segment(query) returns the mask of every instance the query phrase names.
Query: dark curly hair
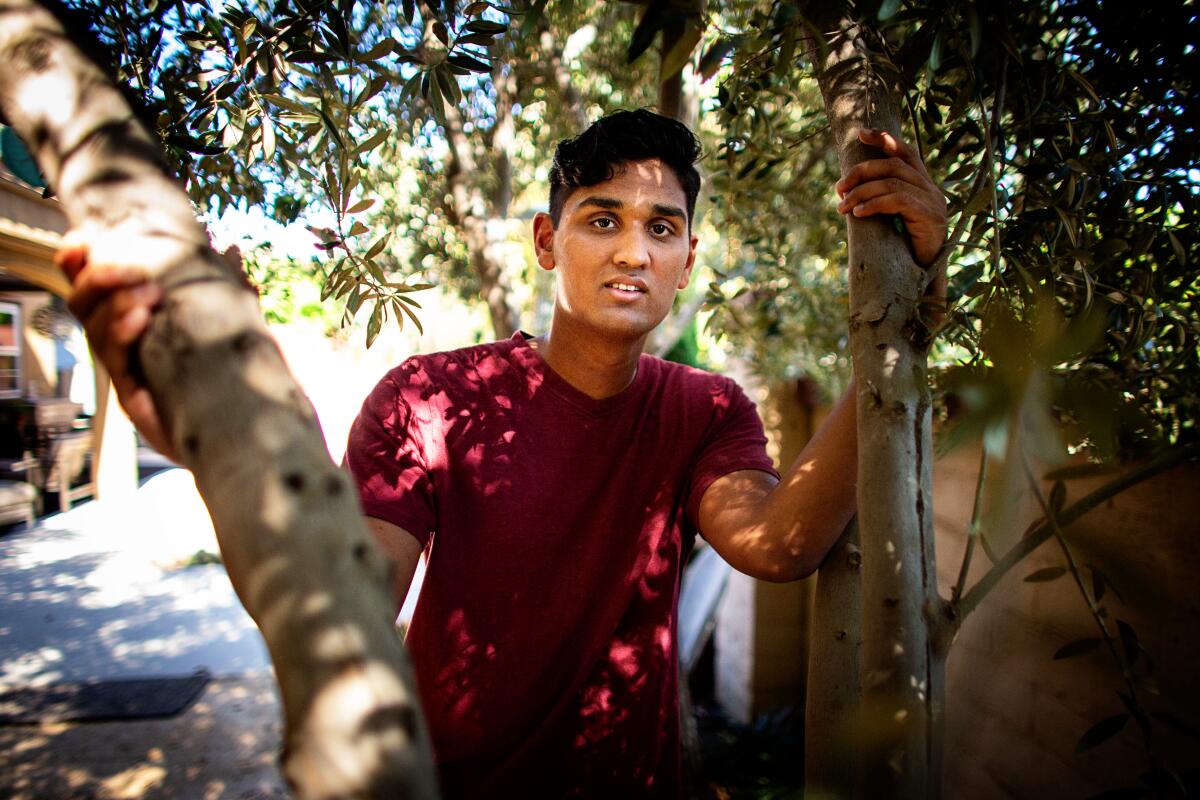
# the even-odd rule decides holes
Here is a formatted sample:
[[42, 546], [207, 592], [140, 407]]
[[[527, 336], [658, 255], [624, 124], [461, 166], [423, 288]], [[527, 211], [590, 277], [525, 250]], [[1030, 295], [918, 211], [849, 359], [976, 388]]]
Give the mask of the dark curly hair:
[[676, 120], [644, 109], [619, 111], [599, 119], [575, 138], [561, 141], [557, 146], [550, 174], [550, 217], [557, 228], [566, 199], [574, 189], [597, 184], [615, 177], [623, 165], [635, 161], [659, 159], [674, 172], [685, 192], [689, 230], [700, 186], [700, 176], [694, 165], [701, 153], [700, 142], [686, 125]]

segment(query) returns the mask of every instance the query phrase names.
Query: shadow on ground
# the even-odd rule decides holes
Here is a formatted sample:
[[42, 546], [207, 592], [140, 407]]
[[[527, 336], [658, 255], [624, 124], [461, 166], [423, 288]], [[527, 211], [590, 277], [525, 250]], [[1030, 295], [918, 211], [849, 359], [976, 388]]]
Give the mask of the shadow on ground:
[[281, 730], [278, 704], [271, 676], [263, 675], [247, 678], [212, 681], [196, 703], [183, 713], [168, 719], [76, 724], [68, 723], [0, 727], [0, 795], [15, 800], [123, 800], [135, 798], [178, 798], [256, 800], [289, 797], [276, 765]]

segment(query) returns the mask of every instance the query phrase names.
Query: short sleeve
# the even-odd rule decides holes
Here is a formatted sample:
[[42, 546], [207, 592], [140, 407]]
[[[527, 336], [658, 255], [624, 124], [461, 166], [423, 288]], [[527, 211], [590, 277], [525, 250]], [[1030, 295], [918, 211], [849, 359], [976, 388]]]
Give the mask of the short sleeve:
[[345, 463], [355, 482], [364, 514], [393, 524], [409, 532], [425, 547], [437, 525], [437, 517], [433, 483], [427, 464], [425, 445], [429, 431], [421, 424], [423, 415], [414, 411], [410, 392], [415, 389], [405, 379], [415, 377], [414, 372], [405, 365], [391, 372], [381, 380], [367, 397], [349, 433]]
[[687, 499], [686, 512], [691, 523], [698, 528], [699, 508], [704, 494], [712, 483], [730, 473], [742, 470], [758, 470], [769, 473], [778, 479], [779, 475], [766, 451], [766, 439], [761, 420], [754, 405], [736, 383], [724, 378], [724, 390], [717, 394], [712, 423], [703, 440], [692, 469]]

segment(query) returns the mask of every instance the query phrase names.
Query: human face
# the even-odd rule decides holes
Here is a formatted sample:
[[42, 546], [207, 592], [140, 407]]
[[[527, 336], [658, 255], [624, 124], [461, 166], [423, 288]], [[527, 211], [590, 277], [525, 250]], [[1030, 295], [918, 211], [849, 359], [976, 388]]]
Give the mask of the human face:
[[627, 163], [608, 181], [576, 189], [566, 198], [557, 228], [546, 214], [539, 214], [534, 223], [534, 240], [540, 267], [558, 272], [554, 329], [558, 330], [568, 323], [607, 337], [642, 340], [669, 314], [676, 291], [687, 286], [698, 240], [690, 235], [686, 209], [686, 196], [673, 170], [657, 159]]

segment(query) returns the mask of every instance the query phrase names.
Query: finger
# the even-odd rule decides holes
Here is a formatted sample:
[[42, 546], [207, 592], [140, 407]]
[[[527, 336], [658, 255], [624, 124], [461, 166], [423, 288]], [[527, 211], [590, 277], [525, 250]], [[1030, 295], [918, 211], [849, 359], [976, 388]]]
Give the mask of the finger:
[[79, 243], [64, 243], [55, 254], [54, 263], [65, 273], [69, 281], [74, 282], [77, 276], [86, 265], [87, 251], [86, 245]]
[[839, 194], [843, 196], [857, 185], [870, 181], [889, 178], [899, 178], [922, 192], [931, 192], [938, 191], [928, 176], [916, 170], [906, 162], [896, 157], [882, 159], [872, 159], [855, 164], [835, 186]]
[[886, 178], [873, 180], [860, 184], [844, 195], [837, 207], [839, 213], [847, 213], [851, 211], [857, 206], [877, 197], [892, 194], [908, 194], [912, 193], [908, 184], [896, 178]]
[[866, 144], [878, 147], [888, 155], [900, 158], [912, 167], [925, 175], [925, 167], [918, 153], [904, 141], [888, 132], [864, 128], [859, 131], [859, 140]]
[[899, 193], [882, 194], [855, 205], [850, 209], [850, 213], [859, 218], [882, 214], [897, 214], [903, 217], [911, 235], [919, 231], [914, 230], [914, 225], [918, 227], [930, 219], [930, 210], [910, 195]]
[[73, 290], [67, 302], [69, 308], [78, 319], [85, 320], [93, 314], [96, 307], [104, 303], [123, 290], [138, 289], [138, 293], [128, 298], [144, 304], [155, 305], [161, 298], [161, 288], [155, 283], [147, 282], [145, 272], [137, 267], [105, 267], [89, 264], [76, 278]]
[[86, 265], [88, 248], [86, 238], [78, 228], [72, 228], [63, 234], [53, 260], [55, 264], [66, 273], [69, 279], [73, 281], [77, 273]]
[[911, 199], [913, 208], [922, 209], [931, 224], [944, 220], [946, 206], [944, 197], [939, 194], [935, 194], [924, 187], [913, 185], [899, 178], [884, 178], [873, 180], [860, 184], [845, 194], [838, 204], [837, 209], [839, 213], [848, 213], [858, 205], [877, 197], [892, 194], [905, 196]]

